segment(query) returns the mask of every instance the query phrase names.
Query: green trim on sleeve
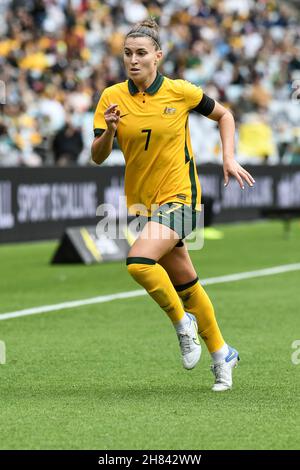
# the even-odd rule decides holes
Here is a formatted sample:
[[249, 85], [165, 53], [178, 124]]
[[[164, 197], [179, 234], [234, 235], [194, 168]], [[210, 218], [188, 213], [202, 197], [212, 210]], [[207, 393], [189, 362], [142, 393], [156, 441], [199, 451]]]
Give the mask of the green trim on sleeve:
[[102, 135], [105, 131], [105, 129], [95, 128], [94, 131], [94, 137], [98, 137]]

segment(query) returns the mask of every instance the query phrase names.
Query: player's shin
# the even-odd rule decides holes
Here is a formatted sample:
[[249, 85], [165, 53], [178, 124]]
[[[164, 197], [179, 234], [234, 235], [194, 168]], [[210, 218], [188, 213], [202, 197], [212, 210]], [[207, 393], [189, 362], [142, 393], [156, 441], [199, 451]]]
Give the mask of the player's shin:
[[143, 258], [129, 257], [127, 260], [127, 267], [129, 272], [136, 282], [143, 286], [149, 294], [167, 314], [173, 323], [179, 322], [184, 317], [185, 313], [177, 293], [172, 284], [166, 271], [157, 263], [153, 260], [148, 258]]
[[225, 343], [216, 320], [214, 309], [212, 304], [207, 294], [199, 282], [198, 278], [186, 284], [174, 286], [183, 303], [184, 310], [193, 314], [196, 318], [198, 324], [199, 334], [204, 341], [210, 353], [212, 354], [221, 349], [225, 344]]

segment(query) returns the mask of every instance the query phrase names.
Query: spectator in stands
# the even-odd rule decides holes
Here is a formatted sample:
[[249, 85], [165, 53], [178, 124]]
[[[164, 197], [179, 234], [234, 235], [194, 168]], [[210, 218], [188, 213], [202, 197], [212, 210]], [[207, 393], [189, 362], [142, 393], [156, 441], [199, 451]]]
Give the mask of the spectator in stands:
[[0, 122], [0, 166], [15, 166], [20, 164], [19, 157], [18, 153], [14, 144], [12, 140], [9, 135], [7, 127], [4, 124]]
[[300, 136], [297, 137], [295, 137], [293, 142], [292, 143], [289, 147], [286, 158], [288, 164], [296, 164], [300, 165]]
[[54, 138], [53, 143], [53, 147], [54, 159], [55, 163], [59, 166], [64, 166], [77, 163], [77, 159], [79, 155], [83, 148], [83, 141], [80, 130], [75, 128], [72, 123], [71, 120], [67, 120], [66, 124], [62, 129], [58, 131]]

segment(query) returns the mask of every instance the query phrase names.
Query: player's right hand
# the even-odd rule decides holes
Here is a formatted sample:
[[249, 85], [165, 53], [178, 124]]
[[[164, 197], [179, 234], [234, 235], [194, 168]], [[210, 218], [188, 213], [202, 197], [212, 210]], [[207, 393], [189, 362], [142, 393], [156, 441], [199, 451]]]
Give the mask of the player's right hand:
[[117, 110], [118, 105], [117, 104], [113, 104], [108, 107], [104, 113], [104, 117], [107, 125], [108, 130], [112, 130], [115, 132], [117, 129], [120, 118], [120, 110]]

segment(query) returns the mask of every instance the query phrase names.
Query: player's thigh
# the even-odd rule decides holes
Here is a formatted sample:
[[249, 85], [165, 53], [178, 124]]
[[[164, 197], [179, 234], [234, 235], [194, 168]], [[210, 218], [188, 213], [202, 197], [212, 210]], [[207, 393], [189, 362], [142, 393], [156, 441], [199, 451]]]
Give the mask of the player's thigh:
[[171, 251], [178, 242], [180, 236], [175, 231], [164, 225], [150, 220], [143, 229], [139, 237], [135, 242], [128, 253], [128, 257], [144, 257], [153, 259], [157, 261]]
[[190, 258], [189, 253], [185, 244], [179, 247], [175, 246], [170, 252], [165, 255], [159, 260], [159, 264], [166, 270], [171, 280], [174, 285], [178, 285], [185, 284], [193, 280], [197, 277], [197, 274]]

